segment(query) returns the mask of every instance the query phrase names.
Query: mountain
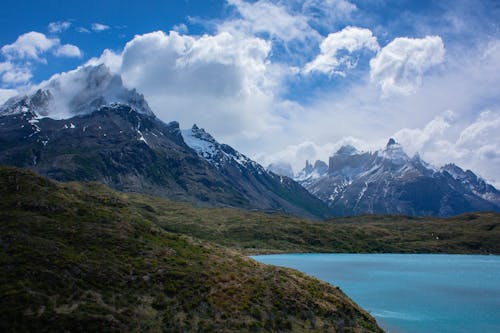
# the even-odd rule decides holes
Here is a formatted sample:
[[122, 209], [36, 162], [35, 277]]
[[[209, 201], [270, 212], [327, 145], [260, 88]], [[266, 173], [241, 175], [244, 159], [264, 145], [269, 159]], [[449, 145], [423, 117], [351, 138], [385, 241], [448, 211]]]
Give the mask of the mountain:
[[[232, 250], [204, 241], [176, 233], [167, 232], [156, 224], [162, 212], [182, 205], [144, 196], [120, 193], [95, 183], [57, 183], [28, 171], [10, 167], [0, 167], [0, 222], [2, 254], [0, 258], [0, 331], [9, 332], [381, 332], [374, 319], [345, 295], [340, 289], [294, 270], [261, 264]], [[174, 212], [175, 218], [193, 222], [179, 211]], [[154, 203], [164, 205], [158, 213]]]
[[473, 211], [500, 211], [500, 192], [469, 170], [465, 171], [453, 164], [448, 164], [438, 170], [425, 162], [417, 155], [411, 158], [406, 154], [401, 146], [394, 139], [390, 139], [385, 149], [373, 152], [361, 152], [351, 146], [343, 146], [331, 157], [326, 171], [322, 168], [313, 167], [308, 163], [295, 179], [312, 193], [325, 202], [333, 209], [335, 214], [343, 216], [365, 214], [398, 214], [424, 216], [450, 216]]
[[207, 205], [227, 206], [270, 211], [278, 211], [312, 217], [324, 217], [329, 215], [329, 208], [294, 181], [265, 171], [262, 167], [228, 146], [220, 144], [207, 133], [195, 126], [190, 130], [181, 132], [177, 121], [167, 124], [156, 118], [142, 95], [124, 87], [119, 76], [111, 74], [104, 65], [94, 67], [89, 66], [57, 76], [31, 94], [12, 98], [0, 107], [0, 164], [29, 168], [53, 179], [64, 181], [99, 181], [117, 190], [143, 193]]
[[303, 215], [307, 212], [309, 216], [315, 215], [322, 217], [332, 215], [327, 206], [290, 178], [268, 172], [260, 165], [232, 148], [228, 145], [219, 143], [205, 130], [194, 125], [191, 129], [181, 131], [184, 142], [223, 176], [225, 180], [240, 191], [255, 204], [262, 208]]

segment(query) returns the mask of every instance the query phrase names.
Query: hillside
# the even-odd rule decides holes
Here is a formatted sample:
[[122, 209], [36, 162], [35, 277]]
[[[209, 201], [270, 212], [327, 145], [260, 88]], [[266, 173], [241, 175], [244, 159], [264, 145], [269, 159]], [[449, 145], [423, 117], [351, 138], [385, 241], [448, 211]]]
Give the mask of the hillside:
[[117, 193], [95, 183], [83, 184], [57, 183], [24, 170], [7, 167], [0, 167], [0, 243], [2, 247], [0, 254], [0, 330], [4, 332], [21, 331], [49, 332], [58, 331], [87, 332], [91, 331], [208, 332], [376, 332], [380, 331], [373, 319], [336, 288], [293, 270], [262, 265], [233, 251], [185, 236], [164, 231], [154, 223], [155, 209], [170, 207], [171, 203], [139, 196], [131, 196]]
[[500, 254], [500, 213], [486, 212], [461, 215], [449, 218], [439, 218], [413, 217], [390, 215], [366, 215], [354, 217], [334, 218], [322, 222], [275, 214], [266, 214], [232, 209], [210, 208], [192, 208], [187, 205], [167, 202], [147, 197], [129, 197], [137, 207], [148, 207], [150, 218], [166, 230], [187, 234], [251, 254], [288, 252], [331, 252], [354, 253], [445, 253], [478, 254]]

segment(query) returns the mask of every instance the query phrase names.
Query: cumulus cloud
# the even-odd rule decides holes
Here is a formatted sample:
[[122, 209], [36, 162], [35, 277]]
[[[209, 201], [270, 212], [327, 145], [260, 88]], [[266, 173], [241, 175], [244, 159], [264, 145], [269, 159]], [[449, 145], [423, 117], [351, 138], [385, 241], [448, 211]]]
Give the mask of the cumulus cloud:
[[266, 0], [261, 0], [252, 3], [241, 0], [227, 0], [228, 4], [234, 6], [241, 16], [241, 19], [229, 20], [220, 25], [219, 30], [232, 32], [241, 31], [251, 35], [258, 34], [267, 34], [273, 38], [277, 38], [283, 41], [288, 42], [294, 40], [304, 41], [309, 38], [320, 38], [320, 35], [313, 29], [309, 25], [307, 17], [299, 13], [292, 13], [284, 6], [278, 5]]
[[59, 33], [65, 31], [70, 28], [71, 24], [71, 22], [67, 21], [60, 21], [56, 22], [53, 22], [49, 23], [48, 27], [48, 31], [51, 33]]
[[437, 166], [452, 162], [466, 169], [470, 169], [482, 176], [498, 187], [500, 183], [497, 167], [500, 163], [500, 112], [489, 110], [482, 112], [475, 118], [468, 122], [459, 122], [454, 113], [450, 111], [436, 117], [420, 128], [407, 128], [397, 131], [394, 136], [403, 146], [408, 153], [413, 154], [418, 152], [425, 160]]
[[405, 128], [400, 130], [394, 134], [395, 139], [404, 146], [407, 153], [414, 154], [422, 151], [429, 144], [431, 144], [441, 138], [447, 129], [449, 129], [454, 118], [454, 113], [450, 110], [441, 115], [437, 116], [428, 123], [422, 128]]
[[110, 26], [100, 23], [94, 23], [91, 25], [91, 29], [94, 31], [99, 32], [104, 31], [110, 29]]
[[[371, 30], [363, 28], [348, 26], [342, 30], [334, 33], [330, 33], [322, 42], [320, 46], [321, 53], [311, 62], [307, 63], [303, 71], [307, 74], [314, 72], [318, 72], [331, 75], [334, 74], [345, 75], [344, 71], [338, 67], [342, 67], [349, 69], [356, 65], [350, 55], [352, 53], [363, 49], [367, 49], [375, 52], [379, 50], [379, 45], [376, 37], [372, 34]], [[338, 56], [340, 50], [345, 50], [349, 55], [344, 55], [340, 57]]]
[[2, 54], [9, 60], [13, 60], [32, 59], [41, 62], [46, 62], [46, 60], [40, 56], [48, 51], [53, 50], [54, 55], [58, 56], [73, 57], [81, 57], [81, 51], [77, 46], [69, 44], [61, 45], [59, 38], [47, 38], [44, 34], [37, 32], [28, 32], [18, 37], [16, 41], [12, 44], [4, 45], [1, 49]]
[[71, 44], [66, 44], [59, 47], [54, 51], [54, 55], [56, 56], [63, 57], [75, 57], [79, 58], [82, 57], [82, 53], [80, 49], [76, 46]]
[[0, 64], [0, 71], [2, 82], [13, 85], [21, 83], [25, 83], [29, 81], [33, 76], [29, 67], [21, 65], [15, 65], [10, 62], [4, 62]]
[[172, 29], [180, 34], [187, 34], [189, 30], [185, 23], [181, 23], [173, 26]]
[[496, 145], [500, 153], [500, 113], [489, 110], [480, 113], [479, 117], [462, 131], [457, 142], [457, 146], [467, 148], [475, 148], [479, 145], [483, 146], [488, 145]]
[[443, 62], [444, 61], [445, 49], [442, 39], [438, 36], [429, 36], [419, 39], [401, 37], [395, 39], [383, 48], [377, 56], [370, 61], [371, 73], [370, 71], [371, 80], [380, 86], [384, 95], [399, 94], [407, 95], [414, 93], [421, 84], [423, 74], [431, 68]]
[[15, 58], [20, 59], [26, 58], [33, 59], [39, 61], [44, 61], [40, 56], [41, 54], [58, 45], [60, 41], [56, 38], [47, 38], [44, 34], [37, 32], [32, 31], [19, 36], [15, 42], [11, 44], [6, 45], [1, 48], [2, 54], [9, 59]]
[[33, 76], [32, 71], [35, 64], [40, 63], [46, 64], [47, 62], [45, 55], [50, 52], [57, 57], [82, 57], [82, 52], [76, 45], [67, 44], [61, 45], [59, 38], [48, 38], [45, 34], [32, 31], [19, 36], [15, 42], [11, 44], [5, 45], [1, 48], [1, 53], [6, 60], [0, 64], [0, 71], [2, 82], [9, 85], [15, 85], [28, 82]]
[[165, 121], [177, 120], [186, 128], [196, 121], [200, 125], [216, 133], [224, 140], [230, 140], [231, 136], [254, 137], [270, 129], [275, 121], [270, 109], [274, 98], [273, 88], [276, 84], [272, 66], [267, 59], [271, 49], [270, 43], [260, 38], [236, 36], [227, 32], [222, 32], [215, 35], [191, 36], [182, 35], [172, 30], [168, 35], [161, 31], [136, 36], [128, 42], [121, 54], [114, 54], [110, 51], [105, 52], [101, 58], [93, 60], [94, 63], [102, 62], [115, 68], [116, 72], [121, 74], [126, 85], [135, 88], [144, 93], [156, 114]]

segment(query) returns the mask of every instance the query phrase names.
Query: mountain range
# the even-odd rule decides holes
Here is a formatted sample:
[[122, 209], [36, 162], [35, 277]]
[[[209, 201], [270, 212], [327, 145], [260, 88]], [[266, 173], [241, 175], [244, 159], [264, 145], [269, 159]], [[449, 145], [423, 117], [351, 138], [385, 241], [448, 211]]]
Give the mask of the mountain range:
[[436, 168], [422, 160], [418, 154], [410, 158], [404, 151], [401, 145], [391, 138], [384, 149], [372, 152], [362, 152], [349, 145], [343, 146], [329, 158], [329, 164], [318, 160], [313, 165], [308, 162], [294, 179], [332, 208], [336, 215], [383, 214], [400, 214], [418, 216], [450, 216], [473, 211], [500, 211], [500, 192], [493, 186], [489, 184], [469, 170], [465, 171], [455, 164], [448, 164], [440, 168]]
[[105, 65], [84, 67], [55, 77], [32, 93], [12, 98], [0, 107], [0, 164], [25, 167], [56, 180], [65, 181], [98, 181], [121, 191], [136, 192], [214, 206], [228, 206], [267, 211], [275, 211], [311, 217], [325, 217], [331, 215], [328, 207], [292, 179], [267, 172], [263, 167], [227, 145], [218, 143], [211, 135], [194, 125], [191, 129], [181, 131], [177, 122], [165, 123], [156, 117], [141, 94], [124, 87], [120, 76], [111, 73]]
[[112, 74], [105, 65], [81, 67], [73, 71], [57, 75], [27, 94], [11, 98], [0, 109], [0, 164], [29, 168], [45, 176], [62, 181], [98, 181], [120, 191], [141, 193], [194, 203], [205, 206], [224, 206], [321, 218], [337, 215], [388, 214], [451, 216], [466, 212], [487, 210], [500, 211], [500, 192], [469, 170], [465, 171], [452, 163], [437, 169], [424, 161], [417, 155], [410, 158], [392, 138], [385, 148], [374, 152], [362, 152], [351, 146], [343, 146], [329, 160], [329, 164], [318, 160], [313, 165], [308, 162], [303, 170], [296, 176], [287, 162], [272, 163], [267, 169], [229, 146], [218, 142], [212, 135], [194, 124], [191, 129], [181, 130], [177, 122], [166, 123], [156, 117], [143, 96], [134, 89], [125, 88], [120, 75]]

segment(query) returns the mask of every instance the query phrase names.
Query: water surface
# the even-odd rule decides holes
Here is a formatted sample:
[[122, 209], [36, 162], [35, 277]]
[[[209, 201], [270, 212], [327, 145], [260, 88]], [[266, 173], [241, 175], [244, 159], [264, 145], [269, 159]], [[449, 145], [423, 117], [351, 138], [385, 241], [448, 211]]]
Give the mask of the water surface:
[[473, 332], [496, 333], [500, 332], [500, 256], [407, 254], [284, 254], [278, 255], [253, 256], [253, 258], [263, 263], [294, 268], [340, 287], [345, 293], [375, 317], [380, 326], [388, 332], [428, 333], [435, 332]]

